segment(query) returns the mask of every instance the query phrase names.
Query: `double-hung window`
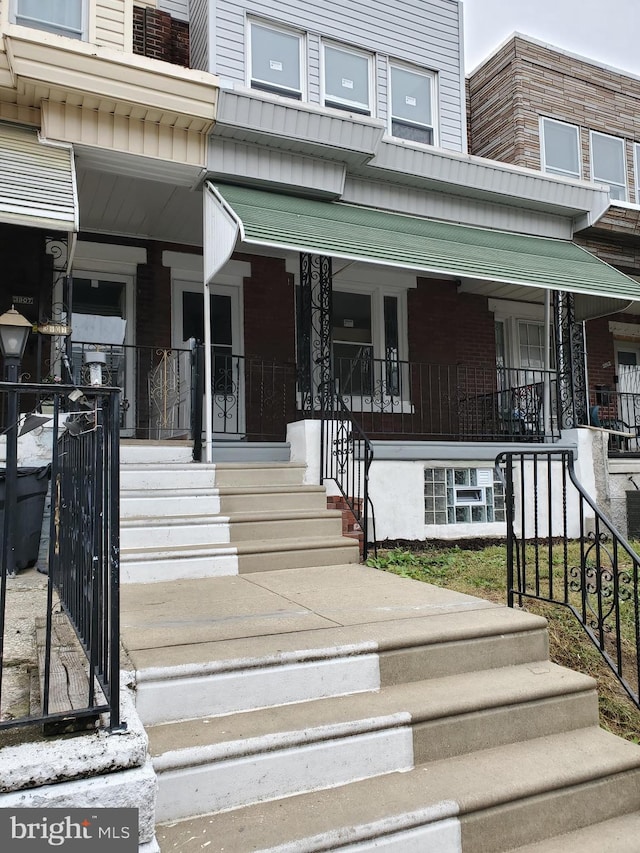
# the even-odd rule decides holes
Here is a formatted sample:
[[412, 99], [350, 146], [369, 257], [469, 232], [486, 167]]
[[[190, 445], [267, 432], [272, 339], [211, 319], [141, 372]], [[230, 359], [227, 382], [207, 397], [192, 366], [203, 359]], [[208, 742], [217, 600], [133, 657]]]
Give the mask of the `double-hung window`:
[[577, 126], [547, 118], [541, 118], [542, 152], [542, 170], [548, 173], [579, 179], [581, 176], [579, 130]]
[[84, 33], [85, 0], [14, 0], [14, 19], [17, 24], [44, 30], [74, 38], [82, 38]]
[[323, 49], [324, 79], [324, 102], [326, 106], [367, 115], [372, 115], [372, 57], [365, 53], [340, 46], [324, 44]]
[[256, 21], [249, 21], [249, 85], [254, 88], [301, 100], [303, 96], [303, 35], [297, 32]]
[[392, 136], [429, 145], [436, 144], [435, 76], [429, 72], [413, 70], [407, 67], [393, 64], [390, 67], [390, 132]]
[[592, 179], [596, 182], [609, 184], [611, 198], [623, 201], [627, 201], [627, 186], [624, 139], [596, 132], [591, 130], [591, 151]]

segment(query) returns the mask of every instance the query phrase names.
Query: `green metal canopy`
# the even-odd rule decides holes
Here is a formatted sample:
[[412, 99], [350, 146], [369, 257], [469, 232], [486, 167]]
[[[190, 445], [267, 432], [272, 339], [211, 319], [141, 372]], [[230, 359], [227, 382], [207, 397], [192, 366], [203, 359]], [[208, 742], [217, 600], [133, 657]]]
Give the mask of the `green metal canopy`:
[[239, 219], [243, 243], [312, 253], [450, 276], [572, 292], [587, 297], [580, 300], [579, 320], [620, 310], [634, 300], [640, 300], [640, 284], [568, 240], [530, 236], [442, 222], [415, 216], [403, 215], [345, 203], [314, 200], [230, 185], [216, 185], [217, 191]]

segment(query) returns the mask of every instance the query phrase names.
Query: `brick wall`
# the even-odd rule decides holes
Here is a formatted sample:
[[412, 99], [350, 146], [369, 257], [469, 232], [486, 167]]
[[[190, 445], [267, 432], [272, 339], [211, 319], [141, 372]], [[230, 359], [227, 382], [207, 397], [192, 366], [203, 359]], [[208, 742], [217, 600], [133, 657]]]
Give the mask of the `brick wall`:
[[172, 18], [168, 13], [148, 7], [134, 6], [133, 19], [133, 53], [188, 67], [189, 63], [189, 23]]
[[625, 138], [628, 184], [631, 190], [630, 200], [634, 200], [633, 140], [640, 141], [640, 80], [577, 58], [572, 57], [516, 36], [469, 78], [471, 152], [475, 154], [536, 169], [540, 168], [539, 116], [547, 116], [576, 125], [580, 128], [584, 179], [591, 179], [589, 156], [589, 129]]

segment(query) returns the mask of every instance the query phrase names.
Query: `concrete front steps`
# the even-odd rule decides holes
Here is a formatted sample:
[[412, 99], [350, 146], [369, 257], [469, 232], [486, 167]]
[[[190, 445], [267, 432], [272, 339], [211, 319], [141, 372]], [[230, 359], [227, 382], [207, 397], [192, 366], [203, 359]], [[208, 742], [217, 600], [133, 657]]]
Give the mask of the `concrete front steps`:
[[[138, 708], [149, 736], [152, 760], [158, 776], [157, 837], [162, 851], [185, 850], [286, 853], [297, 851], [390, 851], [400, 853], [498, 853], [581, 829], [591, 823], [628, 818], [640, 805], [640, 749], [599, 729], [594, 681], [548, 662], [545, 622], [533, 615], [494, 606], [365, 568], [344, 566], [342, 592], [338, 589], [339, 566], [327, 574], [326, 586], [355, 601], [371, 586], [371, 597], [394, 608], [403, 593], [409, 603], [402, 617], [375, 623], [370, 609], [357, 625], [350, 609], [341, 627], [262, 635], [216, 642], [204, 630], [189, 651], [185, 632], [177, 627], [165, 650], [152, 650], [152, 632], [139, 643], [149, 648], [138, 676]], [[293, 605], [317, 601], [312, 576], [320, 578], [320, 569], [245, 575], [249, 583], [280, 590]], [[204, 589], [199, 582], [190, 594], [194, 601]], [[214, 589], [225, 579], [204, 581]], [[347, 572], [360, 584], [351, 588]]]
[[246, 463], [192, 464], [173, 460], [176, 450], [169, 448], [171, 461], [162, 462], [165, 447], [142, 448], [143, 462], [129, 461], [121, 466], [121, 576], [123, 582], [153, 582], [165, 579], [214, 577], [279, 568], [336, 564], [359, 561], [358, 547], [355, 540], [342, 536], [342, 513], [338, 510], [327, 510], [325, 488], [301, 483], [306, 467], [287, 463]]

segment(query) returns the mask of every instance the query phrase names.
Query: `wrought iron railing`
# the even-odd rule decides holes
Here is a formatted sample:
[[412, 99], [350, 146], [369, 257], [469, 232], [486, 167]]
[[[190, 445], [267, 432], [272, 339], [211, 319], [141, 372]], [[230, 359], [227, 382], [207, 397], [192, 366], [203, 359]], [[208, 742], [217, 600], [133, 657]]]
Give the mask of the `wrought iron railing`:
[[577, 479], [571, 450], [544, 451], [504, 452], [495, 460], [504, 477], [507, 520], [507, 589], [509, 606], [533, 599], [564, 606], [573, 613], [635, 704], [640, 706], [640, 631], [639, 584], [640, 556], [602, 512]]
[[489, 366], [443, 365], [402, 361], [394, 358], [372, 360], [364, 347], [362, 358], [334, 358], [335, 387], [350, 410], [356, 413], [367, 434], [377, 437], [388, 435], [420, 437], [424, 439], [507, 441], [533, 441], [554, 440], [560, 435], [556, 413], [557, 379], [555, 371]]
[[369, 472], [373, 457], [373, 449], [370, 441], [348, 408], [341, 396], [328, 392], [323, 401], [321, 423], [320, 464], [321, 484], [330, 479], [335, 483], [353, 518], [357, 529], [361, 532], [361, 552], [363, 561], [367, 559], [370, 539], [370, 520], [375, 543], [375, 516], [369, 493]]
[[213, 434], [225, 437], [239, 437], [249, 440], [285, 441], [287, 424], [296, 420], [296, 365], [292, 362], [283, 362], [256, 357], [243, 356], [222, 352], [214, 346], [212, 356], [212, 384], [211, 389]]
[[590, 409], [589, 408], [591, 425], [610, 430], [609, 445], [609, 453], [640, 453], [640, 391], [629, 392], [597, 387], [589, 393]]
[[[72, 386], [17, 383], [0, 383], [0, 395], [7, 400], [6, 413], [15, 413], [15, 419], [5, 420], [4, 431], [7, 449], [0, 598], [0, 729], [41, 722], [48, 731], [79, 729], [107, 715], [109, 728], [120, 728], [119, 615], [119, 445], [120, 391], [112, 388], [76, 388]], [[5, 701], [11, 668], [6, 642], [16, 614], [7, 606], [12, 600], [12, 587], [21, 580], [18, 571], [34, 565], [43, 556], [37, 552], [44, 510], [44, 493], [39, 504], [27, 486], [21, 496], [14, 484], [23, 471], [17, 466], [23, 443], [35, 429], [41, 447], [51, 444], [51, 458], [45, 469], [50, 475], [50, 512], [46, 591], [41, 612], [37, 614], [40, 636], [37, 653], [40, 663], [40, 707], [17, 714]], [[17, 559], [21, 536], [8, 533], [20, 530], [26, 513], [41, 515], [30, 521], [29, 534], [35, 533], [35, 553], [25, 552]], [[46, 396], [54, 408], [50, 416], [41, 414], [41, 399]], [[37, 609], [35, 596], [27, 618], [23, 613], [21, 630]], [[55, 672], [68, 669], [62, 689]], [[61, 648], [59, 642], [61, 636], [66, 638]]]

